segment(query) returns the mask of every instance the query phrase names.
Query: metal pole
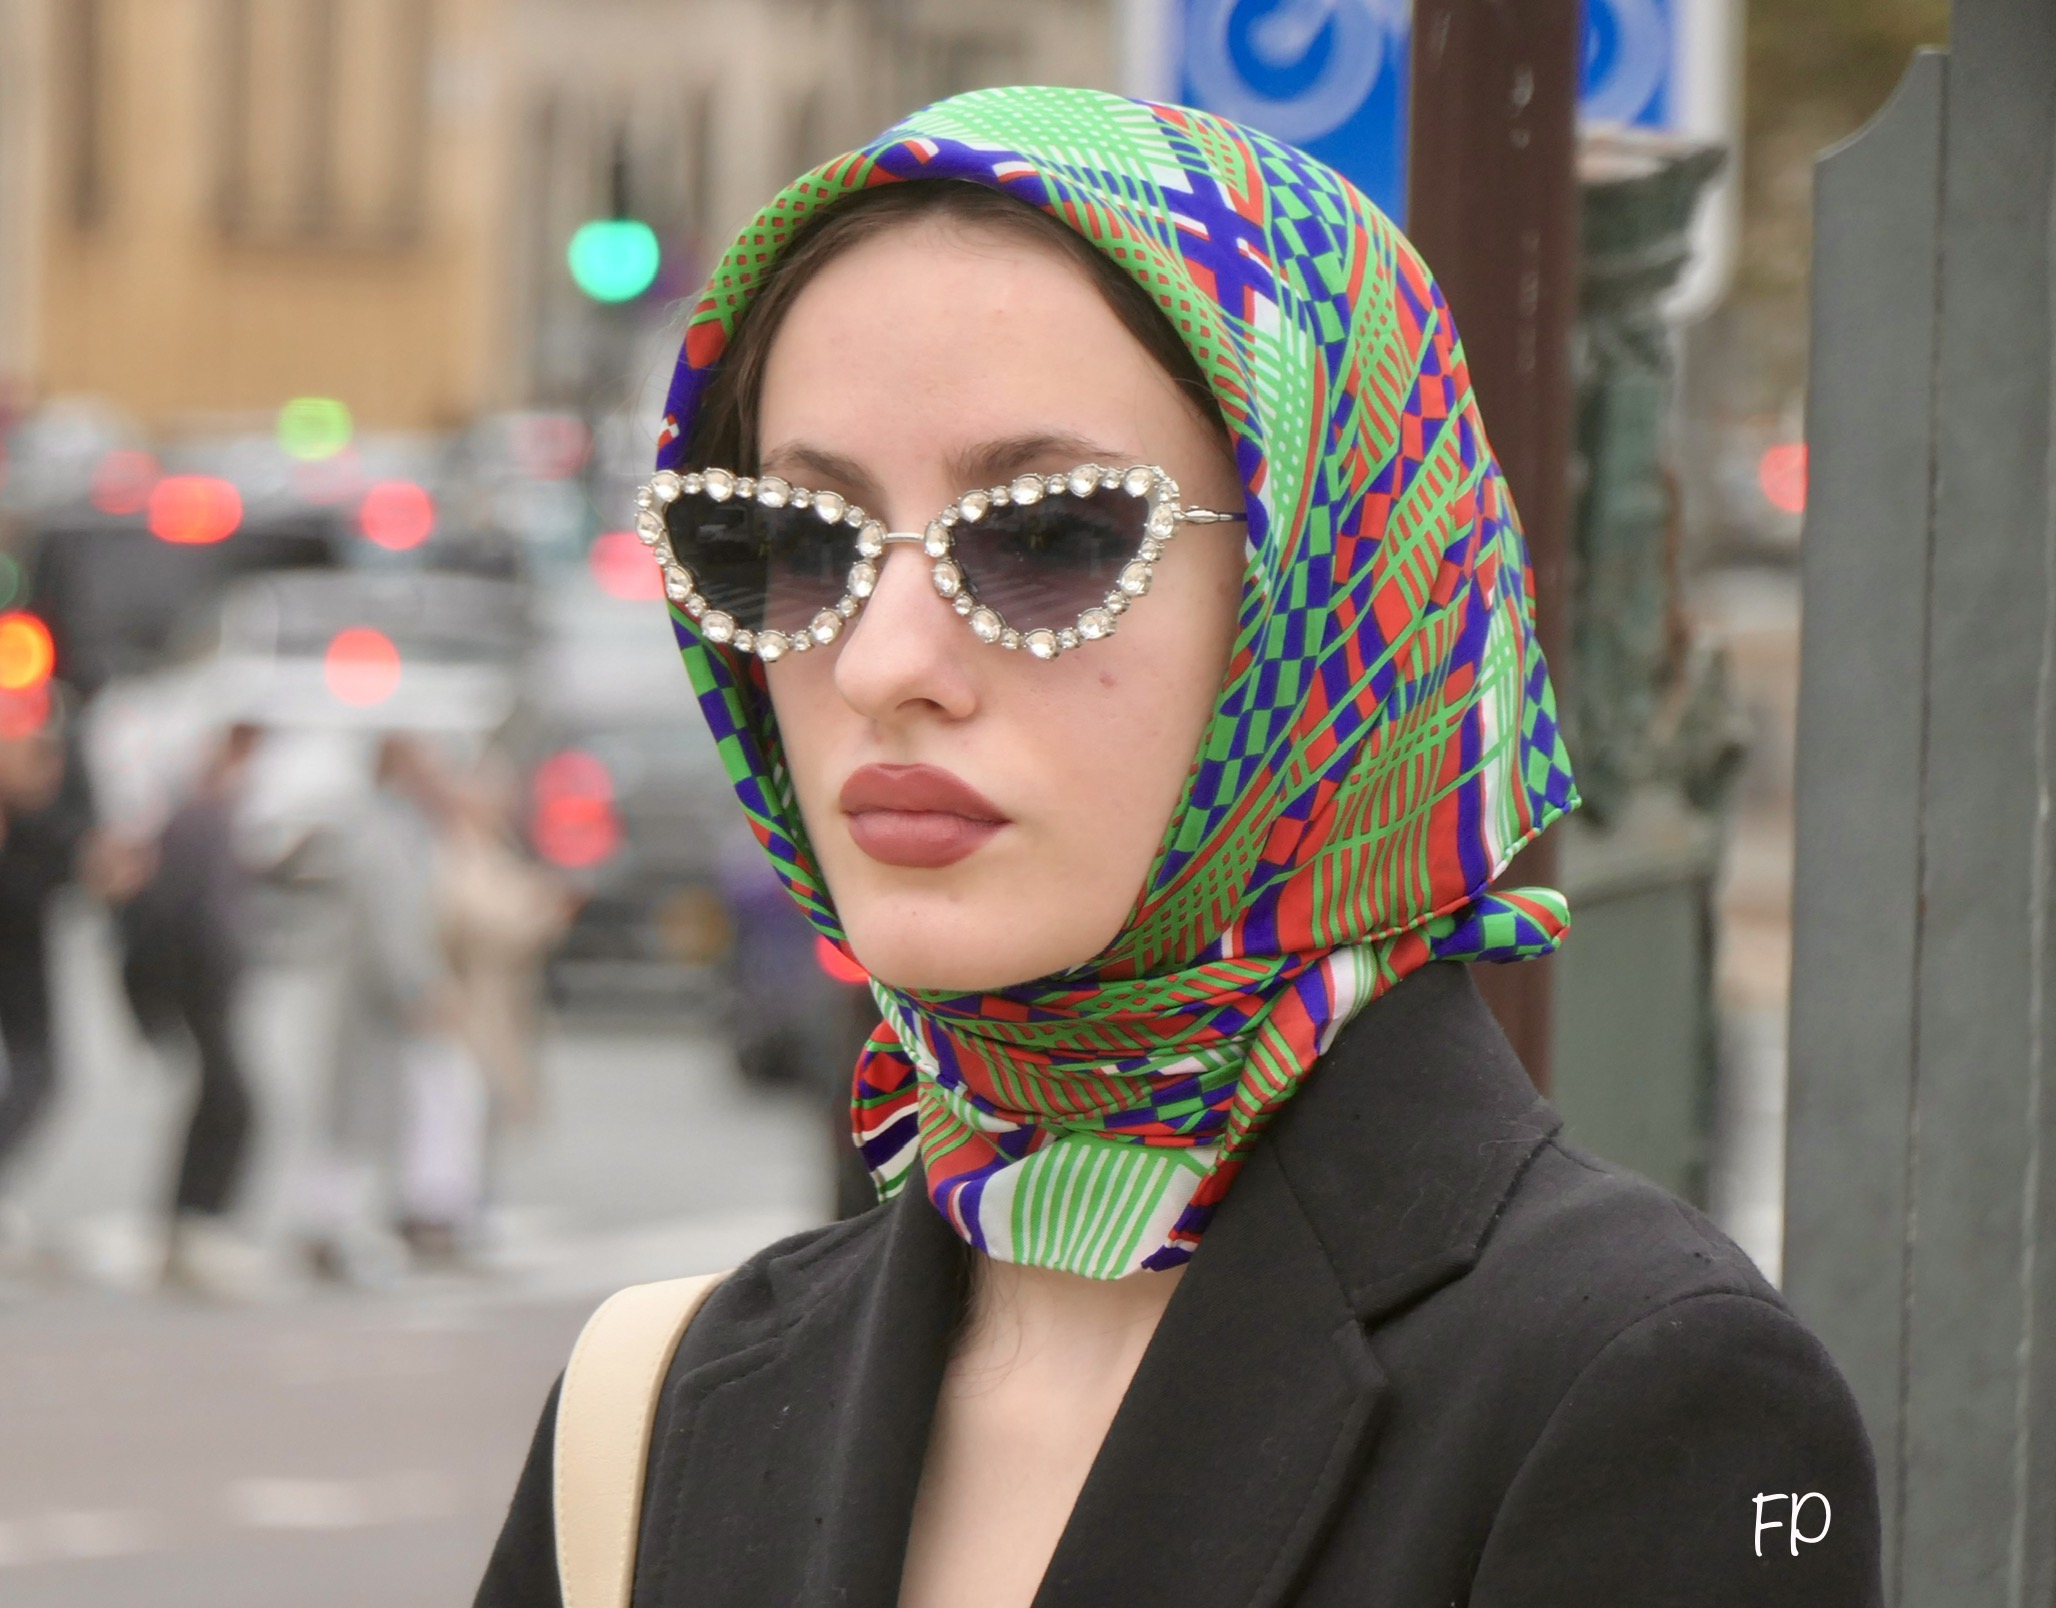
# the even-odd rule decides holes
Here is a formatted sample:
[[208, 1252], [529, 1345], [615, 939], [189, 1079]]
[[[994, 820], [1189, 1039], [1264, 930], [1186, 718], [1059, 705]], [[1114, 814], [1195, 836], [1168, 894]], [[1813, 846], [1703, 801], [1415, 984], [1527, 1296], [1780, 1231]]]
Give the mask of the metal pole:
[[[1570, 339], [1576, 304], [1578, 196], [1575, 162], [1580, 0], [1417, 0], [1413, 38], [1408, 233], [1437, 277], [1455, 315], [1488, 435], [1520, 509], [1534, 571], [1539, 634], [1562, 696], [1569, 663], [1564, 566], [1571, 506], [1568, 474], [1574, 434]], [[1549, 1087], [1552, 975], [1548, 961], [1479, 969], [1480, 986], [1539, 1088]], [[1510, 885], [1554, 880], [1556, 845], [1547, 836], [1521, 853], [1503, 880]]]

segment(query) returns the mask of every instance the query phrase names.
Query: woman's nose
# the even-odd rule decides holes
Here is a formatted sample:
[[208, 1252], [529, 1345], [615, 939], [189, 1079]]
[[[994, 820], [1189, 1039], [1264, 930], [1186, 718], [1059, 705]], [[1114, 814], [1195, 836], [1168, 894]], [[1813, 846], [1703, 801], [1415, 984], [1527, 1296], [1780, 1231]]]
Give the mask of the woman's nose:
[[850, 706], [869, 718], [883, 720], [903, 713], [927, 708], [952, 718], [964, 718], [976, 708], [975, 689], [966, 654], [980, 645], [932, 584], [932, 561], [918, 543], [894, 542], [887, 546], [873, 591], [841, 640], [834, 675], [839, 692]]

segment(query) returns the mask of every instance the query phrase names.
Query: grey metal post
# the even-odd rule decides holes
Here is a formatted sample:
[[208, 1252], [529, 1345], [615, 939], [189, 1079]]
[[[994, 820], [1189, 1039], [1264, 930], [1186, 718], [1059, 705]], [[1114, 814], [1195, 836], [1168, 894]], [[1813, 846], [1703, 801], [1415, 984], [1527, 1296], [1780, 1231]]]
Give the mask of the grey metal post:
[[1922, 55], [1879, 120], [1820, 164], [1809, 417], [1813, 491], [1806, 525], [1786, 1249], [1786, 1290], [1850, 1374], [1879, 1452], [1889, 1602], [1909, 1608], [2047, 1605], [2056, 1593], [2056, 1063], [2050, 1040], [2052, 790], [2056, 790], [2056, 272], [2056, 8], [2046, 0], [1956, 0], [1950, 54]]

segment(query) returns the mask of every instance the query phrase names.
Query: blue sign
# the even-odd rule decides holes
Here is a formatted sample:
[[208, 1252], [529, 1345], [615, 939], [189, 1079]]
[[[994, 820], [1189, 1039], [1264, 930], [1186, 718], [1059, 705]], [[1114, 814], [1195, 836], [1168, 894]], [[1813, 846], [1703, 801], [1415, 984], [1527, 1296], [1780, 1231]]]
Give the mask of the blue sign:
[[1586, 119], [1664, 130], [1675, 125], [1675, 82], [1679, 65], [1676, 34], [1678, 0], [1586, 0], [1579, 109]]
[[1390, 216], [1404, 217], [1412, 0], [1182, 0], [1178, 99], [1272, 134], [1307, 151], [1344, 174]]
[[[1405, 216], [1412, 0], [1177, 0], [1177, 99], [1267, 131], [1310, 152], [1348, 176], [1389, 215]], [[1589, 119], [1662, 129], [1673, 127], [1678, 60], [1675, 11], [1685, 0], [1586, 0], [1580, 110]]]

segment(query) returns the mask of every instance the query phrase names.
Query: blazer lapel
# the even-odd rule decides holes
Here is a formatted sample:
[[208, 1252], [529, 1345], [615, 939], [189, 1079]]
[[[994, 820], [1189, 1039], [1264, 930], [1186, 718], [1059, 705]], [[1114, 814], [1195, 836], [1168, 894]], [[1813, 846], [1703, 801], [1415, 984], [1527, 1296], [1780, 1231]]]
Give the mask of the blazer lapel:
[[1081, 1608], [1103, 1604], [1268, 1605], [1284, 1600], [1368, 1447], [1384, 1380], [1358, 1321], [1274, 1163], [1260, 1146], [1230, 1192], [1236, 1207], [1218, 1215], [1166, 1311], [1095, 1462], [1035, 1599], [1035, 1608]]
[[854, 1257], [825, 1290], [818, 1249], [766, 1265], [770, 1311], [796, 1315], [762, 1339], [675, 1377], [666, 1393], [673, 1412], [664, 1484], [674, 1491], [664, 1516], [646, 1516], [637, 1608], [783, 1603], [889, 1608], [897, 1601], [908, 1528], [940, 1379], [963, 1298], [965, 1249], [924, 1198], [919, 1178], [864, 1231], [877, 1236], [876, 1249]]
[[883, 1263], [863, 1296], [855, 1343], [845, 1359], [823, 1357], [800, 1365], [834, 1369], [841, 1406], [813, 1441], [822, 1471], [823, 1505], [812, 1517], [819, 1539], [808, 1575], [807, 1604], [891, 1607], [898, 1599], [909, 1527], [949, 1344], [963, 1310], [968, 1250], [926, 1199], [925, 1182], [917, 1172], [891, 1206], [892, 1232]]
[[1096, 1608], [1105, 1604], [1176, 1604], [1180, 1608], [1269, 1608], [1288, 1600], [1373, 1446], [1389, 1396], [1373, 1343], [1379, 1321], [1469, 1269], [1506, 1193], [1560, 1120], [1535, 1093], [1461, 967], [1434, 965], [1404, 981], [1352, 1023], [1256, 1147], [1208, 1230], [1139, 1367], [1047, 1571], [1034, 1608]]

